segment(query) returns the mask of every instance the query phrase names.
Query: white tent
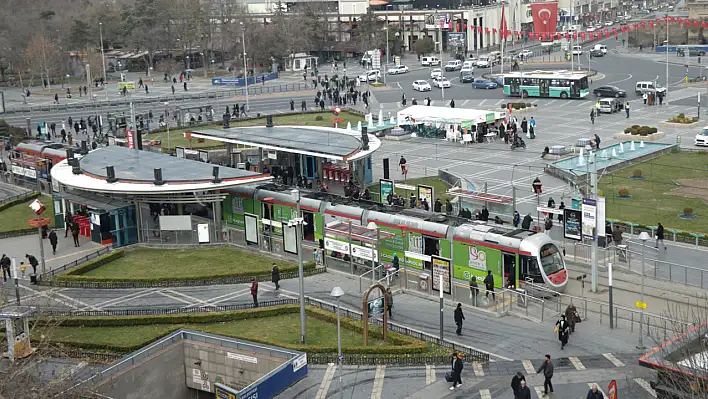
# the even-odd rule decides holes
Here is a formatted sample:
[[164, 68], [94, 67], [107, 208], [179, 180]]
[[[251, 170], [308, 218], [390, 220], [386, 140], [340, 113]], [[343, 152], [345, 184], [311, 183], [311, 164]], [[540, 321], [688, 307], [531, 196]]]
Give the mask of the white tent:
[[414, 123], [460, 124], [467, 123], [472, 124], [487, 123], [492, 123], [506, 117], [506, 112], [500, 112], [488, 110], [467, 109], [461, 108], [437, 107], [421, 105], [413, 105], [398, 112], [397, 117], [399, 124]]

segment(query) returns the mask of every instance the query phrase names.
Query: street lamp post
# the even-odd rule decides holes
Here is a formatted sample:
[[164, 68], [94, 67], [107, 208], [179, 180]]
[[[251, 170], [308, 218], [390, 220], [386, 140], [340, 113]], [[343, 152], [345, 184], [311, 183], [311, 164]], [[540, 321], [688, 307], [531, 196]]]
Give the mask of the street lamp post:
[[640, 313], [640, 321], [638, 343], [638, 349], [644, 348], [643, 341], [643, 333], [644, 311], [644, 289], [645, 269], [644, 271], [645, 263], [644, 250], [646, 243], [651, 237], [644, 231], [639, 235], [639, 238], [642, 242], [642, 249], [641, 256], [642, 254], [641, 272], [640, 270], [641, 278], [640, 303], [642, 301], [642, 305]]
[[385, 28], [386, 38], [386, 62], [384, 65], [384, 85], [388, 84], [387, 83], [387, 76], [386, 78], [387, 72], [387, 65], [390, 61], [389, 50], [389, 30], [388, 23]]
[[168, 110], [169, 102], [164, 102], [165, 107], [165, 119], [167, 134], [167, 142], [168, 146], [167, 150], [168, 154], [170, 150], [170, 140], [169, 123], [169, 119]]
[[102, 23], [99, 22], [100, 39], [101, 43], [101, 53], [102, 57], [103, 73], [104, 82], [103, 83], [106, 100], [108, 100], [107, 79], [105, 60], [104, 47], [102, 35]]
[[303, 266], [301, 242], [302, 234], [302, 223], [303, 223], [301, 211], [301, 195], [300, 190], [296, 189], [291, 190], [291, 195], [296, 202], [296, 221], [297, 225], [296, 238], [296, 245], [298, 257], [298, 270], [299, 292], [301, 335], [301, 344], [306, 344], [306, 326], [305, 311]]
[[188, 56], [186, 56], [187, 64], [187, 68], [190, 69], [191, 69], [190, 57]]
[[203, 52], [201, 53], [200, 53], [202, 57], [202, 61], [204, 70], [204, 77], [207, 78], [207, 66], [205, 54]]
[[443, 81], [444, 73], [444, 69], [442, 65], [442, 55], [443, 51], [442, 46], [442, 41], [438, 42], [435, 43], [439, 45], [439, 49], [440, 57], [439, 59], [441, 68], [440, 69], [441, 73], [440, 78], [440, 84], [442, 99], [444, 102], [444, 90]]
[[[250, 111], [249, 99], [248, 84], [248, 78], [247, 61], [246, 57], [245, 36], [245, 28], [243, 22], [240, 22], [242, 33], [243, 60], [244, 64], [244, 77], [246, 93], [246, 111]], [[304, 332], [303, 335], [304, 338]]]
[[343, 399], [342, 369], [343, 357], [342, 353], [341, 344], [341, 339], [340, 316], [340, 297], [344, 295], [344, 291], [338, 286], [332, 289], [330, 295], [336, 298], [337, 302], [337, 331], [338, 353], [339, 384], [340, 399], [341, 398]]

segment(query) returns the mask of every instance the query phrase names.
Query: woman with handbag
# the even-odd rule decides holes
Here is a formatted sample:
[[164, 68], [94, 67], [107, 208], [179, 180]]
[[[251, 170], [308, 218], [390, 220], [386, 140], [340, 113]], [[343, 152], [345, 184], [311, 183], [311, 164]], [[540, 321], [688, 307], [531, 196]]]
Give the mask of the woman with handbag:
[[558, 338], [561, 342], [561, 348], [563, 351], [565, 344], [566, 346], [568, 342], [569, 332], [569, 328], [570, 328], [565, 315], [561, 315], [561, 318], [557, 321], [555, 330], [558, 334]]

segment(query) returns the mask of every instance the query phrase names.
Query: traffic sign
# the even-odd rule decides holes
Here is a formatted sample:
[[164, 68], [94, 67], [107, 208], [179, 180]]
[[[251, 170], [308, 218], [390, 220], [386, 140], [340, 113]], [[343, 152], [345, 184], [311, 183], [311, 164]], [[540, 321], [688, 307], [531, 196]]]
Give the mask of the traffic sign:
[[647, 306], [646, 303], [639, 301], [637, 301], [635, 305], [636, 305], [637, 308], [646, 309]]
[[608, 388], [608, 395], [609, 399], [616, 399], [618, 398], [617, 389], [617, 384], [615, 380], [612, 380], [609, 385]]

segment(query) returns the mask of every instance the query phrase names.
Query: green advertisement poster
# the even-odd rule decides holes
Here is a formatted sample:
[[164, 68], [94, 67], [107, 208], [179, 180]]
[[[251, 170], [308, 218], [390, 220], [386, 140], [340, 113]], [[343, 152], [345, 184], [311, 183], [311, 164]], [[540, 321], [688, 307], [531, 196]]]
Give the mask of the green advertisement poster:
[[393, 180], [381, 179], [380, 180], [380, 197], [381, 203], [385, 202], [388, 195], [394, 192], [394, 184]]
[[460, 280], [470, 281], [473, 275], [482, 280], [487, 274], [487, 270], [491, 270], [495, 278], [495, 287], [501, 288], [503, 284], [502, 273], [502, 255], [500, 250], [475, 245], [456, 241], [454, 243], [454, 255], [453, 277]]
[[224, 199], [223, 204], [223, 209], [224, 219], [227, 224], [235, 225], [244, 228], [245, 226], [244, 220], [245, 206], [246, 199], [235, 195], [230, 194]]
[[404, 238], [401, 229], [382, 226], [379, 226], [380, 231], [395, 234], [394, 237], [382, 239], [380, 245], [382, 261], [388, 263], [392, 262], [394, 253], [398, 256], [400, 265], [419, 269], [423, 269], [423, 261], [411, 258], [405, 258], [404, 264], [405, 251], [419, 252], [416, 245], [422, 245], [422, 235], [415, 233], [407, 232]]

